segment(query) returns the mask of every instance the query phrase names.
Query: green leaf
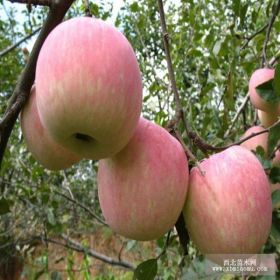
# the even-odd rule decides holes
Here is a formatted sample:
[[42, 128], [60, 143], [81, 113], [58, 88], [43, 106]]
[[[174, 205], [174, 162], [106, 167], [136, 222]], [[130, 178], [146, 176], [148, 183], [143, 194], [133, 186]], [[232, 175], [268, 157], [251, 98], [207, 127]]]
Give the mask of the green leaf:
[[10, 212], [9, 201], [3, 198], [0, 200], [0, 215], [3, 215], [9, 212]]
[[54, 215], [53, 210], [52, 208], [48, 208], [47, 213], [47, 217], [48, 221], [51, 225], [55, 225], [56, 223], [56, 221]]
[[280, 183], [280, 167], [273, 167], [270, 172], [269, 177], [270, 181], [274, 184], [276, 183]]
[[277, 124], [277, 125], [270, 129], [268, 139], [268, 154], [271, 154], [274, 148], [277, 144], [280, 138], [280, 123]]
[[154, 280], [157, 274], [157, 259], [150, 259], [146, 261], [145, 261], [138, 265], [134, 272], [134, 280]]
[[273, 82], [273, 86], [275, 94], [278, 98], [280, 101], [280, 65], [277, 64], [276, 68], [275, 69], [275, 73]]
[[234, 77], [232, 72], [229, 72], [227, 83], [227, 87], [225, 95], [225, 103], [226, 107], [230, 110], [234, 110], [234, 97], [233, 99], [234, 91]]
[[238, 17], [240, 12], [240, 0], [234, 0], [232, 5], [234, 6], [232, 7], [235, 15], [236, 16]]
[[131, 11], [135, 13], [136, 12], [138, 11], [139, 7], [137, 2], [135, 2], [131, 4], [130, 7]]
[[280, 96], [278, 96], [275, 92], [273, 85], [273, 80], [275, 79], [272, 79], [256, 87], [256, 90], [260, 97], [266, 101], [270, 103], [272, 103], [280, 101]]
[[272, 200], [273, 208], [276, 209], [280, 208], [280, 190], [277, 190], [273, 192], [272, 195]]

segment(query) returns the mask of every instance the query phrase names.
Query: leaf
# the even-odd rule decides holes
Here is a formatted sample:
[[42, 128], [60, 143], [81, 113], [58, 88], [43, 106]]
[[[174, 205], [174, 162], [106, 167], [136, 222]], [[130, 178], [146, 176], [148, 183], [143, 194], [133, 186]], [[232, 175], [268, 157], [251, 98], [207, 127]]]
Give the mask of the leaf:
[[269, 177], [270, 181], [274, 184], [276, 183], [280, 183], [280, 167], [273, 167], [270, 172]]
[[232, 5], [234, 6], [232, 7], [235, 15], [236, 16], [238, 17], [240, 12], [240, 0], [234, 0]]
[[0, 200], [0, 215], [3, 215], [9, 212], [10, 212], [9, 201], [3, 198]]
[[270, 129], [268, 139], [268, 154], [271, 154], [274, 148], [277, 144], [280, 138], [280, 123], [277, 124], [277, 125]]
[[273, 192], [272, 195], [272, 200], [273, 208], [276, 209], [280, 208], [280, 190], [277, 190]]
[[277, 97], [279, 101], [280, 99], [280, 65], [277, 64], [275, 71], [274, 79], [273, 82], [273, 86], [275, 94]]
[[56, 221], [54, 215], [53, 210], [52, 208], [48, 208], [47, 213], [47, 217], [48, 221], [51, 225], [55, 225], [56, 223]]
[[225, 103], [226, 107], [230, 110], [234, 110], [234, 97], [233, 99], [234, 91], [234, 77], [232, 72], [229, 72], [227, 83], [227, 87], [225, 97]]
[[216, 56], [218, 56], [220, 52], [222, 44], [222, 40], [217, 40], [213, 48], [213, 54]]
[[278, 96], [275, 92], [273, 85], [273, 79], [270, 80], [256, 87], [256, 90], [260, 97], [266, 101], [270, 103], [272, 103], [280, 101], [280, 96]]
[[135, 2], [131, 4], [130, 7], [130, 8], [133, 13], [138, 12], [139, 8], [138, 4], [139, 3]]
[[154, 280], [157, 274], [157, 259], [150, 259], [146, 261], [145, 261], [138, 265], [134, 272], [134, 276], [133, 279], [136, 280]]

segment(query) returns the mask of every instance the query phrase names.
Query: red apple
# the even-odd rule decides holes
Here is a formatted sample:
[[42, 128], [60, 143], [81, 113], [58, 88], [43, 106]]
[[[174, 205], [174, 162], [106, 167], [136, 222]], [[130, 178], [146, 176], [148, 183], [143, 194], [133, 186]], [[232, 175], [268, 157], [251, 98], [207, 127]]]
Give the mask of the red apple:
[[117, 29], [101, 20], [92, 18], [81, 17], [68, 20], [62, 23], [51, 32], [45, 41], [39, 55], [36, 70], [37, 104], [40, 117], [44, 126], [55, 141], [79, 154], [84, 158], [97, 159], [108, 157], [114, 155], [124, 147], [132, 136], [139, 120], [142, 103], [142, 88], [141, 75], [134, 51], [126, 38]]
[[263, 169], [260, 163], [253, 153], [242, 147], [238, 146], [234, 146], [211, 156], [200, 163], [200, 167], [205, 172], [203, 176], [196, 166], [190, 171], [190, 177], [189, 188], [186, 203], [183, 211], [186, 224], [188, 230], [191, 238], [203, 254], [254, 254], [260, 251], [267, 239], [269, 235], [272, 219], [272, 206], [269, 182]]
[[260, 109], [260, 110], [268, 112], [277, 108], [277, 104], [268, 102], [266, 101], [257, 93], [256, 88], [258, 86], [265, 82], [266, 82], [274, 78], [275, 69], [263, 68], [260, 69], [256, 70], [252, 75], [249, 82], [249, 93], [251, 102], [256, 109]]
[[[253, 137], [247, 140], [240, 145], [250, 150], [256, 151], [257, 147], [260, 146], [264, 149], [266, 155], [267, 155], [268, 149], [268, 133], [266, 132]], [[243, 139], [253, 134], [253, 133], [257, 133], [265, 130], [263, 127], [259, 126], [254, 126], [250, 128], [249, 128], [241, 138], [242, 139]]]
[[267, 112], [259, 110], [257, 112], [260, 122], [263, 127], [267, 128], [274, 124], [278, 119], [278, 117], [280, 117], [276, 111]]
[[111, 228], [116, 232], [128, 238], [139, 240], [148, 240], [157, 239], [173, 227], [177, 220], [183, 207], [185, 201], [188, 185], [189, 174], [188, 169], [188, 162], [184, 151], [180, 143], [163, 128], [141, 117], [135, 133], [126, 147], [119, 153], [111, 158], [101, 160], [99, 164], [97, 180], [98, 184], [98, 191], [101, 208], [106, 221]]
[[28, 102], [24, 107], [21, 113], [20, 119], [23, 136], [25, 140], [28, 149], [37, 161], [43, 166], [48, 169], [53, 170], [58, 170], [65, 169], [69, 167], [80, 160], [79, 156], [61, 146], [51, 139], [51, 138], [46, 130], [42, 125], [40, 118], [38, 114], [36, 103], [36, 91], [34, 85], [31, 90], [30, 96]]

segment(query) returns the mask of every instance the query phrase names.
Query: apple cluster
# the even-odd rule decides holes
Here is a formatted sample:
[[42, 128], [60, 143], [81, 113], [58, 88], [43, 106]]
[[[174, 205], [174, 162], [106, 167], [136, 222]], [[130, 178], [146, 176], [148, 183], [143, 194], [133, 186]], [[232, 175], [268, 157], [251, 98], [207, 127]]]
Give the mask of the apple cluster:
[[157, 239], [173, 227], [182, 211], [191, 238], [203, 254], [228, 253], [257, 253], [265, 242], [270, 231], [272, 210], [269, 183], [263, 168], [253, 153], [244, 147], [234, 146], [203, 160], [189, 172], [187, 158], [181, 144], [163, 128], [140, 116], [142, 104], [142, 88], [141, 75], [135, 54], [128, 40], [115, 28], [101, 20], [90, 18], [75, 18], [62, 23], [53, 30], [44, 42], [37, 61], [35, 83], [31, 91], [31, 95], [21, 114], [21, 126], [28, 149], [43, 166], [52, 170], [64, 169], [83, 159], [99, 160], [97, 179], [99, 200], [102, 212], [107, 223], [116, 232], [131, 239], [142, 240]]
[[42, 47], [37, 61], [35, 83], [32, 88], [30, 97], [21, 114], [21, 127], [28, 149], [45, 168], [52, 170], [64, 169], [83, 159], [99, 160], [98, 177], [98, 191], [101, 208], [106, 221], [114, 231], [132, 239], [143, 240], [157, 239], [174, 226], [182, 210], [186, 196], [189, 177], [188, 162], [181, 144], [163, 128], [141, 117], [142, 99], [142, 84], [140, 71], [134, 51], [125, 36], [114, 27], [98, 19], [90, 18], [75, 18], [61, 23], [49, 34]]

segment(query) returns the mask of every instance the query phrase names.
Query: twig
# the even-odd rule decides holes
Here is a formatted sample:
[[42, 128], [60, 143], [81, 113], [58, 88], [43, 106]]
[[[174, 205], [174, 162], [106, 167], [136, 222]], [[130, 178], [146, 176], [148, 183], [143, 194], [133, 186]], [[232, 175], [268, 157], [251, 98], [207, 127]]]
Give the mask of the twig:
[[114, 266], [118, 266], [127, 269], [133, 270], [134, 266], [130, 263], [125, 261], [119, 261], [97, 252], [90, 248], [84, 246], [75, 240], [71, 239], [68, 235], [62, 234], [61, 237], [65, 242], [66, 243], [62, 242], [58, 239], [47, 237], [47, 239], [45, 235], [33, 236], [27, 239], [9, 242], [5, 243], [7, 244], [0, 245], [0, 250], [11, 247], [20, 246], [29, 245], [29, 247], [37, 246], [45, 242], [46, 242], [58, 245], [84, 254], [101, 261]]
[[272, 152], [270, 156], [269, 155], [269, 159], [273, 159], [275, 156], [277, 151], [279, 151], [280, 153], [280, 143], [279, 143]]
[[34, 81], [36, 64], [39, 53], [44, 41], [48, 35], [62, 20], [65, 14], [68, 10], [72, 4], [74, 0], [59, 0], [50, 2], [50, 10], [48, 16], [35, 43], [29, 59], [18, 81], [13, 94], [5, 112], [0, 122], [0, 168], [6, 147], [13, 128], [20, 112], [25, 103], [28, 99], [31, 87]]
[[87, 207], [78, 201], [58, 191], [54, 190], [54, 194], [55, 193], [63, 197], [69, 201], [77, 205], [81, 208], [87, 212], [100, 223], [103, 225], [108, 226], [106, 223], [93, 212]]
[[241, 46], [241, 50], [242, 50], [247, 47], [250, 41], [259, 34], [263, 32], [268, 26], [269, 25], [268, 23], [266, 24], [261, 28], [258, 30], [253, 34], [248, 37], [244, 38], [246, 39], [246, 42]]
[[185, 143], [180, 134], [176, 129], [176, 137], [183, 147], [188, 156], [195, 162], [195, 164], [198, 168], [202, 176], [204, 176], [205, 172], [202, 170], [198, 160], [197, 159]]
[[61, 237], [67, 242], [64, 244], [56, 240], [50, 239], [48, 239], [48, 242], [54, 243], [61, 246], [80, 252], [99, 260], [112, 265], [115, 266], [119, 266], [127, 269], [134, 270], [134, 266], [132, 264], [125, 261], [119, 261], [99, 253], [89, 248], [82, 245], [78, 242], [72, 239], [68, 236], [62, 233]]
[[162, 255], [163, 256], [165, 254], [169, 245], [170, 238], [171, 232], [171, 230], [169, 230], [167, 234], [166, 240], [164, 246], [163, 250], [161, 252], [156, 258], [156, 259], [160, 259]]
[[265, 40], [263, 45], [262, 58], [262, 66], [268, 66], [267, 63], [267, 57], [266, 55], [267, 47], [269, 40], [270, 34], [275, 20], [280, 10], [280, 0], [278, 0], [277, 6], [276, 7], [270, 19], [266, 34]]
[[265, 129], [262, 131], [255, 133], [250, 134], [249, 136], [245, 137], [238, 141], [226, 146], [222, 147], [216, 147], [219, 149], [224, 150], [230, 147], [237, 145], [239, 145], [253, 137], [266, 133], [269, 133], [271, 129], [275, 127], [280, 124], [280, 119], [272, 125], [266, 129]]
[[161, 23], [164, 46], [166, 56], [168, 71], [169, 77], [171, 84], [172, 90], [173, 92], [176, 105], [176, 109], [175, 122], [176, 123], [182, 118], [183, 110], [178, 91], [176, 83], [175, 75], [174, 73], [173, 66], [170, 53], [169, 40], [169, 36], [167, 31], [165, 18], [164, 9], [163, 5], [162, 0], [158, 0], [158, 4], [159, 8]]
[[39, 27], [39, 28], [33, 31], [32, 33], [21, 39], [17, 42], [14, 44], [10, 46], [4, 50], [0, 52], [0, 58], [4, 56], [8, 53], [15, 49], [16, 48], [21, 44], [29, 39], [33, 36], [38, 32], [40, 31], [41, 27]]
[[226, 132], [224, 136], [224, 138], [227, 138], [231, 132], [237, 120], [242, 112], [245, 108], [249, 100], [250, 95], [249, 94], [248, 92], [244, 99], [242, 103], [238, 109], [231, 123], [231, 124]]

